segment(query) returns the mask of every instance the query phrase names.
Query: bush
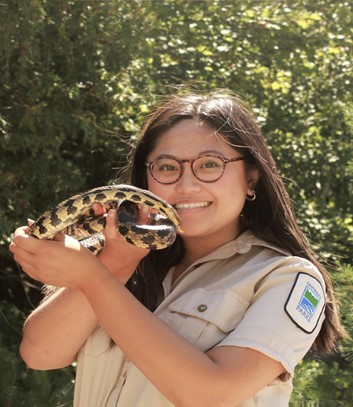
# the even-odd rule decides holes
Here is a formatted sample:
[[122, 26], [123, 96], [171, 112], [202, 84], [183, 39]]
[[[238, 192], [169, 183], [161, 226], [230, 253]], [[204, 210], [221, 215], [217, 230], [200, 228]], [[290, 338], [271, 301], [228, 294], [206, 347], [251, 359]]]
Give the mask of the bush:
[[1, 396], [0, 403], [1, 407], [57, 407], [71, 406], [73, 398], [74, 367], [54, 371], [36, 371], [27, 368], [19, 356], [18, 349], [21, 337], [21, 332], [24, 316], [22, 312], [14, 305], [4, 301], [0, 305], [0, 392]]

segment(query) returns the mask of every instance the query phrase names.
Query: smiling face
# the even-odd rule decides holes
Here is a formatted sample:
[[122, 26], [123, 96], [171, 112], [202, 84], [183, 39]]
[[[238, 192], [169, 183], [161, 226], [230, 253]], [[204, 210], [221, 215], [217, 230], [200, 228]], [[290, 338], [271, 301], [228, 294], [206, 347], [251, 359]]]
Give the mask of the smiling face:
[[[185, 232], [183, 236], [184, 241], [196, 238], [200, 244], [203, 238], [208, 240], [215, 248], [232, 240], [242, 232], [240, 217], [247, 195], [252, 195], [252, 190], [255, 184], [257, 174], [247, 171], [245, 161], [235, 161], [227, 164], [221, 178], [214, 182], [205, 182], [198, 180], [192, 170], [190, 162], [182, 163], [182, 176], [174, 184], [162, 184], [155, 180], [149, 170], [147, 173], [148, 189], [170, 203], [177, 211], [182, 221]], [[228, 159], [242, 156], [219, 136], [215, 134], [214, 130], [192, 119], [186, 119], [178, 122], [168, 130], [159, 136], [156, 146], [148, 156], [147, 161], [151, 162], [165, 156], [172, 157], [178, 160], [186, 160], [195, 159], [202, 155], [207, 154]]]

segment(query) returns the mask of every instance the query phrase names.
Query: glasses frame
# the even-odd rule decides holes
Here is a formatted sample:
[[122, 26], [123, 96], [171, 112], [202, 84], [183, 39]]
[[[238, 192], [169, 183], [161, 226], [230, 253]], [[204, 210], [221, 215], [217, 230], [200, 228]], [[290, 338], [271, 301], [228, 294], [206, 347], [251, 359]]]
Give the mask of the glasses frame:
[[[157, 160], [146, 162], [145, 165], [149, 170], [152, 177], [159, 183], [165, 185], [170, 185], [175, 183], [179, 181], [183, 174], [183, 163], [190, 163], [193, 174], [199, 181], [206, 183], [210, 183], [218, 181], [223, 175], [227, 164], [233, 162], [239, 161], [248, 159], [243, 156], [235, 157], [230, 159], [223, 157], [215, 155], [210, 154], [206, 154], [198, 157], [194, 159], [187, 159], [179, 160], [173, 157], [167, 156], [161, 158], [167, 158], [175, 160], [180, 166], [180, 172], [178, 177], [175, 181], [171, 182], [161, 182], [154, 176], [153, 171], [153, 166], [160, 158], [155, 159]], [[205, 181], [199, 178], [195, 172], [193, 166], [194, 162], [201, 158], [205, 157], [218, 158], [223, 162], [223, 168], [221, 173], [219, 177], [214, 180], [210, 181]]]

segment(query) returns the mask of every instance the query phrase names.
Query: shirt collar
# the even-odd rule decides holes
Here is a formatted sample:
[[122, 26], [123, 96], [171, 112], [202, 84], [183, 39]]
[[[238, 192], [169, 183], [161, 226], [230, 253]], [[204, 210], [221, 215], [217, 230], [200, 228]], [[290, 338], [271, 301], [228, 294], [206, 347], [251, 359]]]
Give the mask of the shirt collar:
[[226, 259], [236, 254], [245, 254], [249, 252], [254, 246], [258, 246], [271, 249], [281, 254], [286, 256], [291, 255], [289, 251], [277, 246], [267, 242], [261, 239], [256, 237], [251, 230], [247, 230], [235, 239], [216, 249], [202, 258], [197, 261], [197, 264], [212, 260]]
[[255, 246], [267, 248], [275, 251], [282, 255], [289, 256], [290, 252], [284, 249], [256, 237], [251, 230], [247, 230], [235, 239], [216, 249], [202, 258], [199, 259], [189, 266], [177, 280], [173, 284], [172, 282], [174, 270], [174, 266], [170, 269], [165, 277], [163, 282], [164, 298], [177, 286], [184, 277], [203, 263], [214, 260], [223, 260], [231, 257], [237, 254], [246, 254]]

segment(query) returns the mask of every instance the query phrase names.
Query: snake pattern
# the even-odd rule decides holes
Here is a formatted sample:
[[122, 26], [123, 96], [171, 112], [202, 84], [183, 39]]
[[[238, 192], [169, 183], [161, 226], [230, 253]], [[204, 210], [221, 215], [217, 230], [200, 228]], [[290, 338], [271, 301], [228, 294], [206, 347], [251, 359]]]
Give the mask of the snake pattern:
[[[29, 227], [28, 234], [40, 239], [51, 239], [59, 232], [63, 232], [79, 240], [81, 244], [88, 248], [96, 254], [101, 250], [104, 244], [104, 236], [102, 232], [105, 225], [105, 217], [95, 215], [91, 205], [95, 202], [99, 202], [107, 208], [117, 208], [117, 227], [120, 234], [124, 237], [126, 241], [139, 247], [155, 250], [162, 249], [171, 245], [176, 238], [177, 234], [183, 232], [180, 220], [174, 208], [165, 201], [149, 191], [125, 184], [116, 184], [95, 188], [75, 195], [63, 201], [53, 208], [44, 213]], [[146, 205], [152, 209], [148, 224], [144, 225], [138, 224], [138, 205]]]

